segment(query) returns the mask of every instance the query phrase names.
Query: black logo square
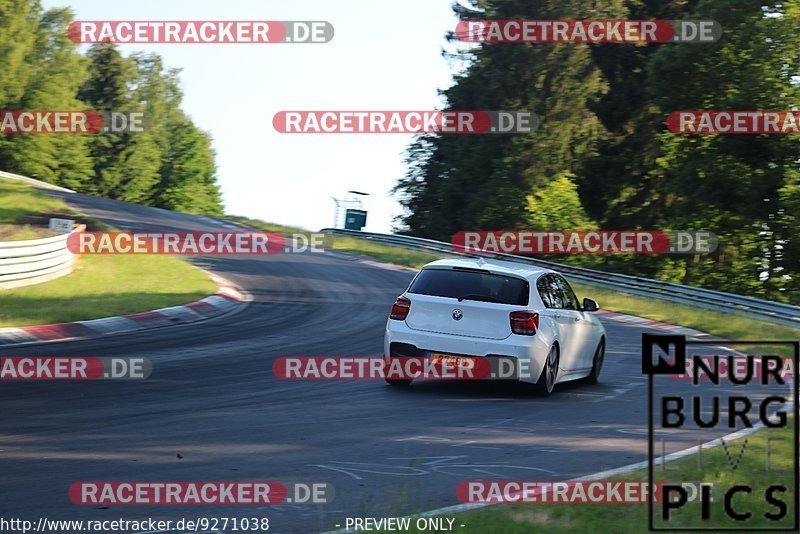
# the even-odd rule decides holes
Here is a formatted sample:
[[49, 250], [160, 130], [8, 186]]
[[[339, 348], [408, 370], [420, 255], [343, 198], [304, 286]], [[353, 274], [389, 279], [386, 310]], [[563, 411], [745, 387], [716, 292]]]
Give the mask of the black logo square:
[[[686, 337], [682, 335], [646, 334], [642, 335], [642, 373], [646, 375], [668, 374], [677, 375], [684, 374], [686, 367]], [[674, 354], [674, 361], [668, 359], [670, 354]]]

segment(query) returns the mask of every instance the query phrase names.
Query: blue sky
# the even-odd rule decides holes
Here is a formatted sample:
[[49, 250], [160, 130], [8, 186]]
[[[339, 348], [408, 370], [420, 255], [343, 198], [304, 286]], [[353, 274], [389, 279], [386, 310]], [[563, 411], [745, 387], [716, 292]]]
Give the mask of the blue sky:
[[442, 107], [437, 91], [451, 85], [452, 65], [440, 54], [447, 44], [443, 36], [458, 23], [447, 0], [183, 0], [43, 0], [44, 7], [71, 6], [78, 20], [326, 20], [334, 24], [335, 38], [328, 44], [156, 45], [120, 45], [123, 53], [138, 51], [159, 53], [168, 67], [180, 67], [185, 109], [199, 127], [211, 133], [217, 155], [218, 173], [227, 212], [315, 230], [333, 224], [334, 204], [330, 197], [342, 197], [350, 188], [370, 193], [368, 231], [387, 231], [400, 208], [388, 191], [404, 173], [403, 154], [411, 135], [284, 135], [273, 132], [271, 121], [276, 111], [295, 109], [434, 109]]

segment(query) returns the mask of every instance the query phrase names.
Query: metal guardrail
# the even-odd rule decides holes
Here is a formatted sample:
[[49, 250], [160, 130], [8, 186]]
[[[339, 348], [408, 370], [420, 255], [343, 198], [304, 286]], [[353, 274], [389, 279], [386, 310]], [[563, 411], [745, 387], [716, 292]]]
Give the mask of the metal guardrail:
[[[527, 264], [555, 270], [578, 282], [599, 287], [614, 289], [626, 293], [637, 295], [755, 318], [793, 327], [800, 327], [800, 306], [781, 303], [719, 291], [712, 290], [663, 281], [572, 266], [521, 256], [499, 253], [485, 252], [479, 256]], [[327, 228], [320, 231], [338, 235], [351, 236], [415, 250], [421, 250], [455, 256], [478, 256], [474, 254], [465, 254], [455, 251], [450, 243], [415, 237]]]
[[[57, 236], [34, 240], [0, 242], [0, 289], [5, 289], [40, 283], [70, 273], [75, 256], [68, 251], [66, 243], [69, 233]], [[22, 182], [38, 187], [73, 193], [72, 190], [21, 175], [0, 171], [0, 178]], [[85, 230], [85, 226], [81, 225], [76, 231]]]
[[[40, 283], [71, 272], [75, 257], [67, 248], [67, 240], [70, 234], [64, 234], [57, 236], [33, 240], [0, 242], [0, 288], [7, 288]], [[82, 225], [73, 231], [83, 231], [86, 226]]]
[[32, 185], [39, 187], [61, 191], [63, 192], [74, 193], [75, 191], [69, 189], [45, 182], [24, 176], [6, 172], [0, 170], [0, 178], [25, 182]]

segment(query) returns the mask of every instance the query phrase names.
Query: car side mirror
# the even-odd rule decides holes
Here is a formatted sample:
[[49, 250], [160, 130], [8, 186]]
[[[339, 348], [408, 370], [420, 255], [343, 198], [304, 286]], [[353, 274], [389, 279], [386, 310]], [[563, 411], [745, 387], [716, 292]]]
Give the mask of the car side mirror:
[[582, 305], [582, 311], [590, 312], [594, 312], [599, 310], [599, 305], [595, 300], [588, 298], [584, 298]]

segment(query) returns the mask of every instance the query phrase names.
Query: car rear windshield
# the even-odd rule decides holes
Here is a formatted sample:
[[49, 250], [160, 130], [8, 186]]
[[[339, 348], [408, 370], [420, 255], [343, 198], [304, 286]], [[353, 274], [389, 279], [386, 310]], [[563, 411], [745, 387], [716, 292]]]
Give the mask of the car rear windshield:
[[522, 279], [475, 270], [461, 269], [431, 269], [422, 269], [412, 284], [408, 291], [417, 294], [456, 298], [523, 306], [528, 304], [529, 294], [529, 283]]

